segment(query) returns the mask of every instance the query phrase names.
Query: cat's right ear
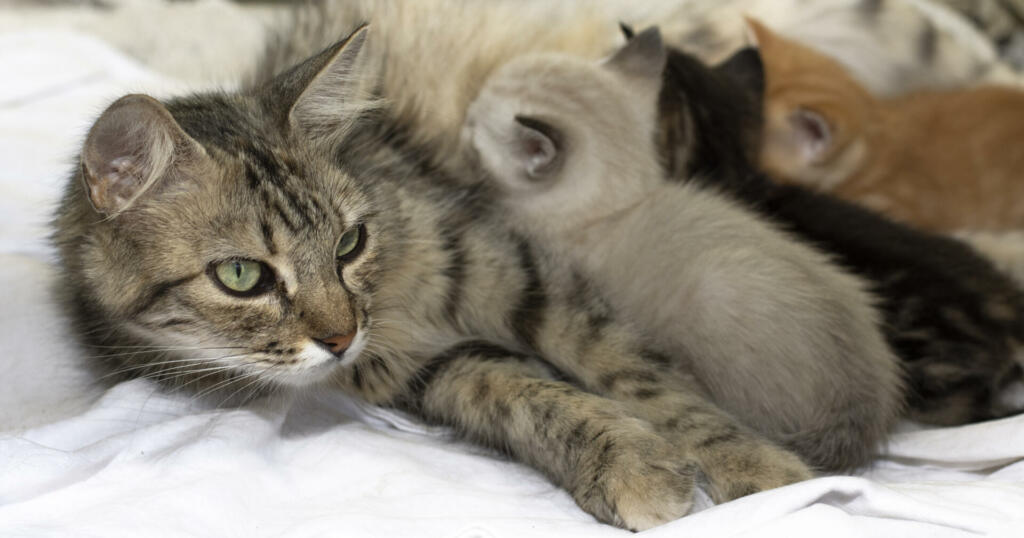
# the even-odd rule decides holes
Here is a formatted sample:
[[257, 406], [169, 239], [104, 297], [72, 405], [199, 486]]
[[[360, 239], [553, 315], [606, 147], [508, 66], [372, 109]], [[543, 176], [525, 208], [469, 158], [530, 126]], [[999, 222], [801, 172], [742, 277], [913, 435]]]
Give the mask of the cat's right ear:
[[146, 192], [163, 187], [166, 182], [194, 167], [206, 158], [205, 150], [181, 128], [163, 104], [149, 96], [134, 94], [120, 98], [106, 109], [89, 131], [81, 156], [81, 171], [88, 199], [96, 211], [106, 216], [115, 216], [128, 208]]
[[360, 55], [368, 35], [368, 25], [364, 24], [352, 32], [349, 36], [274, 79], [267, 90], [266, 97], [273, 107], [282, 102], [288, 105], [286, 121], [290, 129], [305, 136], [314, 138], [337, 135], [342, 132], [358, 110], [370, 102], [361, 98], [358, 71]]
[[520, 169], [521, 174], [530, 181], [537, 182], [543, 181], [551, 177], [559, 171], [564, 160], [563, 153], [564, 149], [563, 138], [560, 132], [548, 123], [534, 118], [518, 115], [515, 119], [510, 151], [515, 163]]

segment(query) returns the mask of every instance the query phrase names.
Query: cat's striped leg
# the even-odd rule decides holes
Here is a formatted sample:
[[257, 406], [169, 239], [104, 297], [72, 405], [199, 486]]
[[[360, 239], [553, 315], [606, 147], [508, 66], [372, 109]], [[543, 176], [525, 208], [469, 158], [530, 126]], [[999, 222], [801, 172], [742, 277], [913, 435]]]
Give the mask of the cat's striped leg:
[[708, 480], [709, 494], [717, 503], [813, 478], [813, 473], [795, 453], [783, 449], [738, 422], [699, 395], [667, 387], [664, 382], [651, 382], [644, 376], [634, 376], [633, 370], [621, 370], [598, 382], [600, 392], [621, 401], [636, 415], [652, 422], [658, 432], [696, 458]]
[[484, 344], [461, 344], [433, 360], [421, 373], [403, 405], [431, 421], [453, 426], [466, 437], [501, 450], [537, 468], [571, 493], [578, 504], [601, 521], [640, 531], [684, 516], [691, 507], [696, 465], [654, 432], [652, 425], [631, 415], [617, 402], [582, 391], [566, 383], [549, 379], [549, 371], [540, 362]]
[[518, 328], [527, 334], [541, 354], [561, 371], [587, 390], [622, 403], [634, 415], [654, 425], [659, 433], [669, 439], [680, 453], [696, 457], [709, 482], [709, 493], [717, 503], [811, 478], [813, 474], [797, 455], [781, 448], [737, 421], [706, 398], [696, 382], [685, 374], [685, 358], [667, 356], [644, 349], [635, 329], [614, 321], [614, 313], [604, 307], [593, 293], [571, 293], [567, 295], [553, 294], [544, 298], [544, 313], [533, 317], [533, 326]]

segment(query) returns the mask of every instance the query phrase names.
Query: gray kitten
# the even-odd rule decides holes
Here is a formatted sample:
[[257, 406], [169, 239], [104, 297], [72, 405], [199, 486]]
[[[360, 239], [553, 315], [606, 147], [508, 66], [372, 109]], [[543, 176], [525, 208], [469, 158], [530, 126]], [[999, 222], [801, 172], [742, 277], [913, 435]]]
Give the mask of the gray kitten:
[[715, 402], [753, 428], [791, 448], [816, 465], [830, 470], [862, 464], [883, 438], [901, 411], [903, 382], [898, 361], [881, 336], [879, 316], [863, 282], [839, 269], [823, 254], [794, 240], [775, 226], [717, 194], [693, 184], [665, 183], [654, 140], [658, 97], [666, 54], [657, 29], [650, 29], [602, 64], [558, 54], [536, 54], [515, 58], [493, 74], [469, 109], [463, 139], [503, 193], [502, 202], [524, 233], [569, 255], [607, 294], [613, 305], [649, 333], [657, 347], [688, 358], [682, 367], [694, 374]]

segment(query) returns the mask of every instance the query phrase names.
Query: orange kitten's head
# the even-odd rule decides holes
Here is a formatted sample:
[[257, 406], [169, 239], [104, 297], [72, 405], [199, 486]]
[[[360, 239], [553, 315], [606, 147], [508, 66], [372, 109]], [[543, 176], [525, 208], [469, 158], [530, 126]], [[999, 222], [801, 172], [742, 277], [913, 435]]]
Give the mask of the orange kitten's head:
[[872, 98], [839, 63], [801, 44], [778, 35], [756, 20], [747, 19], [758, 45], [765, 69], [764, 133], [760, 161], [765, 170], [784, 181], [793, 181], [828, 189], [843, 181], [859, 163], [864, 151], [862, 138], [865, 119], [872, 105]]

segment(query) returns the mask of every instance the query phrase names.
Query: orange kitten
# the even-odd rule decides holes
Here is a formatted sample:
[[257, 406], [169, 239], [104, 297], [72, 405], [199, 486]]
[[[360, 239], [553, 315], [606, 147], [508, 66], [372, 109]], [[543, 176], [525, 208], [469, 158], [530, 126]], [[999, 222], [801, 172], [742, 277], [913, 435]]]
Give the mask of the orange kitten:
[[1024, 92], [1005, 87], [981, 87], [967, 90], [917, 93], [883, 100], [870, 95], [837, 62], [805, 46], [778, 35], [756, 21], [749, 20], [765, 64], [765, 125], [760, 165], [780, 181], [804, 184], [863, 204], [902, 221], [940, 232], [962, 229], [997, 230], [1024, 228]]

